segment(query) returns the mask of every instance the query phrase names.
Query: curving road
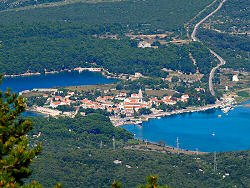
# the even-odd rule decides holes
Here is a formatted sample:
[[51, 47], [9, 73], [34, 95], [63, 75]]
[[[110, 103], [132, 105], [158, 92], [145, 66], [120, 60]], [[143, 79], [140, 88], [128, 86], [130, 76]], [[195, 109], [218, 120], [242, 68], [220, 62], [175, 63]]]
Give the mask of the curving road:
[[[220, 62], [217, 66], [212, 69], [209, 76], [209, 88], [210, 92], [214, 97], [215, 93], [213, 87], [213, 83], [212, 81], [214, 77], [214, 74], [216, 70], [217, 69], [221, 66], [225, 64], [226, 62], [223, 58], [213, 51], [214, 50], [209, 49], [209, 50]], [[191, 35], [192, 40], [195, 41], [199, 41], [199, 40], [196, 36], [197, 30], [201, 24], [214, 14], [221, 8], [226, 1], [227, 0], [223, 0], [215, 10], [208, 15], [195, 25], [194, 29]]]

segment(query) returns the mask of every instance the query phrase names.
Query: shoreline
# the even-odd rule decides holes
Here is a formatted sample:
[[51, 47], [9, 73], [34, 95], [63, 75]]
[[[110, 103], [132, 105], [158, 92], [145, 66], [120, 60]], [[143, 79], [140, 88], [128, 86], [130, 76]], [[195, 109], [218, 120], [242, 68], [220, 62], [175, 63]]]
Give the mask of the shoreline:
[[[126, 75], [122, 74], [120, 74], [116, 76], [115, 74], [111, 73], [107, 70], [103, 68], [91, 67], [75, 67], [77, 68], [69, 69], [59, 70], [49, 71], [45, 71], [44, 74], [55, 74], [59, 73], [64, 72], [78, 71], [80, 73], [84, 71], [94, 72], [98, 72], [102, 74], [101, 75], [109, 79], [119, 79], [124, 80], [126, 79]], [[4, 74], [3, 77], [6, 78], [24, 77], [25, 76], [35, 76], [42, 75], [42, 73], [38, 72], [34, 73], [30, 72], [27, 71], [26, 73], [16, 74]]]
[[110, 117], [110, 119], [111, 121], [114, 126], [117, 127], [125, 125], [138, 125], [142, 124], [143, 121], [149, 121], [150, 119], [154, 119], [158, 118], [165, 117], [178, 114], [187, 113], [197, 112], [210, 110], [211, 109], [218, 108], [222, 106], [222, 103], [218, 103], [216, 104], [208, 105], [200, 107], [189, 107], [185, 109], [177, 110], [170, 112], [159, 112], [154, 114], [144, 115], [140, 116], [139, 119], [136, 119], [132, 117], [131, 118], [132, 121], [124, 121], [128, 118]]

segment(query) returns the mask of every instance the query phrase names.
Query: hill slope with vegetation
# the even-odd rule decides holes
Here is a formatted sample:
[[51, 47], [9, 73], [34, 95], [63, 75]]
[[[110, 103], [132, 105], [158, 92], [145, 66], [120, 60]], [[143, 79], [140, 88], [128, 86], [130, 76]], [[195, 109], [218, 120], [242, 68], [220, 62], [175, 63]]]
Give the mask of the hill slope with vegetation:
[[[36, 179], [47, 187], [53, 185], [57, 182], [61, 182], [64, 187], [109, 187], [115, 179], [121, 182], [124, 187], [134, 187], [145, 183], [145, 177], [151, 174], [155, 174], [159, 176], [159, 184], [164, 185], [166, 184], [172, 187], [232, 187], [236, 185], [238, 187], [248, 187], [250, 184], [247, 174], [249, 169], [248, 162], [249, 151], [217, 153], [218, 172], [214, 173], [213, 168], [213, 154], [203, 155], [189, 155], [165, 153], [149, 151], [142, 151], [125, 149], [122, 147], [139, 142], [132, 139], [131, 134], [120, 128], [113, 127], [108, 119], [102, 115], [96, 114], [90, 114], [85, 117], [78, 117], [75, 119], [65, 118], [53, 119], [37, 118], [33, 119], [34, 123], [34, 129], [31, 134], [31, 146], [42, 140], [43, 146], [42, 152], [32, 165], [33, 173], [29, 181]], [[112, 136], [114, 135], [116, 139], [116, 150], [112, 149]], [[115, 160], [121, 161], [121, 164], [114, 164]], [[41, 136], [37, 138], [32, 135], [37, 135], [41, 132]], [[102, 149], [100, 145], [101, 139], [103, 142]], [[229, 175], [222, 178], [227, 172]]]
[[250, 45], [250, 38], [249, 15], [250, 10], [249, 9], [250, 5], [249, 1], [245, 0], [231, 0], [225, 2], [220, 11], [217, 12], [214, 16], [209, 19], [203, 24], [202, 29], [198, 32], [198, 36], [204, 44], [210, 47], [220, 54], [226, 61], [226, 65], [222, 67], [226, 67], [245, 70], [250, 71], [249, 57]]
[[85, 3], [76, 3], [63, 6], [59, 6], [47, 8], [39, 8], [21, 11], [15, 12], [17, 11], [2, 12], [0, 15], [0, 23], [34, 22], [59, 21], [77, 21], [89, 24], [119, 23], [121, 24], [141, 26], [141, 24], [145, 24], [155, 28], [164, 28], [170, 30], [175, 30], [183, 27], [183, 24], [189, 20], [213, 0], [206, 1], [202, 0], [198, 1], [192, 0], [187, 1], [183, 0], [178, 0], [174, 1], [170, 0], [147, 0], [145, 1], [141, 0], [137, 1], [131, 0], [126, 1], [116, 2]]
[[209, 53], [208, 49], [204, 46], [198, 43], [193, 43], [181, 45], [170, 44], [156, 49], [150, 48], [144, 49], [136, 47], [138, 42], [134, 40], [130, 40], [125, 37], [121, 37], [120, 40], [110, 39], [101, 39], [92, 35], [100, 35], [109, 32], [114, 33], [122, 29], [122, 25], [90, 25], [75, 23], [65, 23], [55, 22], [57, 23], [35, 24], [25, 24], [2, 26], [0, 29], [0, 38], [1, 42], [0, 51], [0, 72], [7, 74], [15, 74], [27, 72], [27, 71], [44, 73], [45, 69], [48, 71], [54, 70], [71, 69], [77, 67], [88, 67], [91, 63], [95, 63], [98, 67], [102, 67], [114, 73], [124, 73], [133, 74], [138, 71], [144, 75], [163, 77], [168, 74], [160, 69], [165, 68], [175, 70], [180, 70], [185, 73], [196, 73], [196, 68], [188, 53], [192, 53], [197, 62], [197, 65], [201, 73], [208, 73], [212, 66], [213, 57]]
[[[0, 33], [0, 72], [7, 74], [18, 74], [28, 72], [39, 72], [68, 69], [79, 67], [87, 67], [91, 65], [85, 63], [95, 63], [99, 67], [103, 67], [113, 73], [122, 73], [133, 74], [139, 72], [148, 76], [164, 77], [168, 74], [160, 69], [165, 69], [179, 70], [187, 74], [196, 72], [198, 66], [200, 73], [207, 74], [214, 65], [213, 58], [206, 47], [202, 44], [194, 43], [179, 45], [174, 45], [170, 43], [166, 46], [161, 46], [157, 49], [148, 48], [146, 49], [137, 48], [138, 41], [128, 39], [124, 34], [127, 33], [142, 33], [146, 34], [159, 33], [164, 33], [166, 30], [173, 31], [175, 36], [181, 38], [185, 35], [184, 24], [202, 9], [211, 2], [203, 0], [198, 2], [181, 0], [175, 1], [167, 0], [158, 0], [136, 1], [128, 0], [130, 1], [87, 3], [79, 2], [61, 6], [29, 9], [14, 11], [5, 11], [0, 13], [0, 22], [1, 26]], [[103, 35], [107, 33], [118, 34], [118, 40], [94, 38], [93, 35]], [[190, 57], [190, 52], [196, 61], [196, 65]], [[5, 1], [10, 4], [15, 2], [14, 1]]]

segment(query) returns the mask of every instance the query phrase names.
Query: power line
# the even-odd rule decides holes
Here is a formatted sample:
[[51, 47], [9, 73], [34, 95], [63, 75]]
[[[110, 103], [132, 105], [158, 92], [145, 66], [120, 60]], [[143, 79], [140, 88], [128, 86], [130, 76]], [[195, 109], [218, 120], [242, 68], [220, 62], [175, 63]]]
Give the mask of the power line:
[[214, 172], [218, 171], [217, 170], [217, 166], [216, 155], [216, 150], [214, 153]]
[[177, 154], [179, 154], [179, 138], [177, 136], [177, 142], [176, 140], [177, 146]]
[[114, 135], [112, 141], [113, 139], [113, 149], [115, 149], [115, 138]]
[[102, 140], [101, 139], [100, 147], [102, 150], [103, 144]]

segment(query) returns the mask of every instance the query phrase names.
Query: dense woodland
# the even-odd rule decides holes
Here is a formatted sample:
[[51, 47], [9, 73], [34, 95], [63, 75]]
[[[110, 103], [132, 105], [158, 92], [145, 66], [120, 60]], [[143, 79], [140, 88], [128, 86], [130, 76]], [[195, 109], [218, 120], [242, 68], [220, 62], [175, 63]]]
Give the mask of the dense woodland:
[[226, 67], [245, 70], [250, 71], [249, 55], [250, 47], [250, 37], [246, 35], [238, 36], [234, 35], [234, 36], [228, 34], [218, 33], [214, 31], [206, 30], [200, 30], [199, 34], [199, 38], [200, 38], [209, 46], [217, 52], [226, 60], [226, 65], [222, 67]]
[[[217, 153], [218, 170], [217, 174], [213, 172], [213, 154], [201, 156], [183, 155], [145, 151], [128, 150], [121, 148], [125, 145], [136, 143], [136, 140], [131, 140], [132, 135], [123, 129], [113, 127], [110, 122], [105, 116], [96, 114], [90, 114], [85, 117], [78, 117], [77, 119], [63, 118], [56, 119], [52, 118], [33, 118], [34, 128], [30, 135], [32, 146], [42, 140], [43, 145], [42, 152], [32, 165], [33, 172], [32, 176], [29, 180], [35, 179], [46, 186], [51, 186], [60, 181], [64, 187], [110, 187], [111, 183], [116, 179], [122, 183], [124, 187], [136, 187], [137, 185], [145, 183], [145, 177], [151, 174], [155, 174], [159, 176], [159, 184], [163, 185], [167, 184], [173, 187], [231, 187], [235, 185], [242, 187], [248, 187], [250, 183], [247, 177], [248, 171], [247, 163], [249, 151]], [[112, 148], [112, 136], [115, 135], [117, 147], [115, 151]], [[120, 160], [123, 164], [114, 164], [113, 160]], [[228, 172], [230, 175], [223, 179], [221, 176]], [[37, 135], [41, 131], [41, 135], [38, 139], [32, 136]], [[101, 139], [103, 142], [102, 149], [100, 148]], [[133, 167], [128, 169], [126, 165]]]
[[[212, 26], [219, 30], [224, 31], [227, 33], [232, 33], [230, 32], [239, 33], [245, 33], [249, 31], [249, 12], [250, 2], [247, 0], [229, 0], [231, 1], [226, 1], [222, 7], [219, 12], [218, 12], [211, 18], [206, 22], [213, 22]], [[220, 20], [222, 22], [217, 22], [216, 20]]]
[[0, 23], [36, 22], [59, 21], [75, 21], [83, 23], [94, 24], [115, 23], [127, 25], [132, 27], [134, 26], [139, 30], [146, 25], [150, 25], [150, 27], [146, 26], [146, 28], [157, 29], [177, 30], [184, 29], [182, 25], [191, 19], [204, 7], [209, 4], [213, 0], [198, 0], [200, 1], [192, 0], [187, 1], [185, 0], [178, 0], [174, 1], [170, 0], [145, 0], [147, 1], [140, 0], [136, 1], [132, 0], [126, 0], [128, 1], [110, 2], [88, 3], [76, 3], [63, 6], [58, 6], [47, 8], [39, 8], [21, 11], [15, 12], [17, 11], [2, 12], [0, 15]]
[[28, 70], [32, 72], [41, 72], [53, 70], [59, 70], [67, 68], [71, 69], [80, 66], [85, 67], [91, 65], [88, 63], [96, 63], [98, 67], [103, 67], [113, 73], [124, 73], [133, 74], [138, 71], [144, 75], [164, 77], [168, 74], [160, 69], [164, 68], [178, 70], [187, 73], [196, 73], [196, 68], [189, 56], [190, 51], [197, 62], [197, 65], [201, 73], [208, 73], [212, 66], [212, 57], [209, 53], [208, 49], [199, 43], [192, 43], [185, 45], [177, 45], [171, 44], [167, 46], [156, 49], [148, 48], [147, 49], [137, 48], [137, 41], [124, 38], [124, 37], [119, 40], [109, 39], [100, 39], [91, 36], [95, 34], [99, 35], [108, 32], [114, 32], [122, 28], [118, 25], [91, 25], [72, 23], [49, 23], [45, 24], [35, 24], [27, 25], [25, 24], [11, 25], [0, 27], [0, 38], [1, 42], [0, 51], [0, 72], [8, 74], [23, 73]]
[[[87, 61], [91, 62], [96, 61], [100, 65], [115, 73], [124, 72], [128, 73], [141, 72], [147, 75], [164, 76], [163, 72], [158, 70], [163, 67], [181, 70], [187, 73], [196, 71], [196, 67], [191, 65], [191, 61], [187, 56], [188, 50], [197, 55], [194, 55], [201, 73], [209, 72], [211, 65], [211, 59], [209, 53], [203, 45], [197, 44], [193, 44], [180, 47], [169, 46], [165, 48], [156, 50], [150, 49], [143, 50], [139, 49], [135, 50], [135, 41], [131, 42], [127, 40], [114, 41], [110, 40], [100, 40], [89, 37], [84, 37], [80, 34], [84, 33], [86, 27], [92, 27], [92, 33], [102, 33], [105, 31], [118, 34], [124, 34], [124, 32], [129, 32], [149, 34], [156, 33], [163, 33], [166, 31], [172, 31], [182, 39], [186, 34], [183, 25], [187, 22], [203, 8], [213, 1], [188, 1], [182, 2], [185, 0], [172, 1], [159, 0], [155, 1], [151, 0], [143, 1], [138, 1], [107, 2], [95, 3], [75, 3], [63, 6], [58, 6], [47, 8], [41, 8], [29, 9], [21, 11], [13, 11], [1, 12], [0, 17], [1, 30], [0, 35], [1, 44], [0, 51], [0, 72], [11, 74], [25, 72], [28, 70], [42, 72], [46, 69], [60, 69], [69, 68], [82, 65]], [[227, 61], [226, 67], [249, 69], [247, 49], [249, 48], [249, 37], [245, 36], [230, 36], [209, 31], [201, 31], [198, 36], [211, 47], [218, 51]], [[226, 3], [215, 17], [211, 19], [215, 24], [215, 28], [224, 31], [231, 32], [233, 28], [240, 32], [244, 32], [248, 30], [247, 25], [248, 2], [245, 0], [234, 1], [226, 2]], [[36, 4], [50, 2], [55, 2], [58, 0], [38, 1], [37, 2], [8, 0], [0, 3], [3, 9], [14, 3], [17, 6], [25, 6], [31, 3]], [[114, 66], [121, 63], [128, 64], [129, 68], [128, 70], [123, 67]], [[20, 35], [18, 30], [30, 30], [25, 36]], [[82, 23], [93, 24], [101, 24], [102, 28], [94, 26], [87, 26]], [[11, 30], [15, 31], [5, 38], [3, 36]], [[67, 33], [68, 37], [59, 32]], [[152, 68], [148, 65], [156, 64]], [[218, 20], [223, 22], [223, 24], [219, 24]], [[56, 27], [51, 27], [52, 23]], [[80, 27], [83, 31], [79, 32]], [[10, 22], [14, 24], [9, 26]], [[38, 30], [44, 31], [46, 35], [42, 32]], [[50, 36], [47, 35], [47, 29]], [[57, 33], [61, 35], [53, 35]], [[234, 50], [238, 50], [237, 54]], [[148, 72], [144, 70], [147, 68]], [[135, 64], [136, 66], [130, 67]]]
[[93, 147], [99, 147], [101, 140], [105, 146], [112, 146], [112, 140], [113, 136], [116, 138], [117, 144], [127, 142], [128, 140], [133, 138], [133, 134], [121, 128], [115, 128], [110, 121], [109, 118], [103, 115], [92, 112], [85, 117], [79, 116], [73, 119], [69, 118], [64, 118], [62, 117], [58, 119], [52, 118], [47, 119], [43, 118], [38, 118], [34, 119], [34, 124], [36, 125], [35, 129], [33, 133], [37, 133], [42, 130], [45, 135], [40, 138], [38, 140], [44, 139], [44, 136], [48, 136], [50, 141], [57, 142], [58, 140], [57, 136], [61, 136], [65, 138], [68, 142], [68, 144], [75, 146], [79, 146], [83, 148], [92, 146]]
[[249, 12], [250, 2], [247, 0], [231, 0], [226, 2], [225, 2], [220, 11], [219, 11], [212, 17], [208, 19], [205, 23], [210, 25], [209, 29], [200, 29], [198, 32], [198, 38], [206, 45], [215, 50], [221, 56], [226, 60], [226, 65], [222, 67], [228, 67], [238, 69], [243, 69], [247, 71], [250, 71], [249, 57], [250, 45], [249, 28]]

